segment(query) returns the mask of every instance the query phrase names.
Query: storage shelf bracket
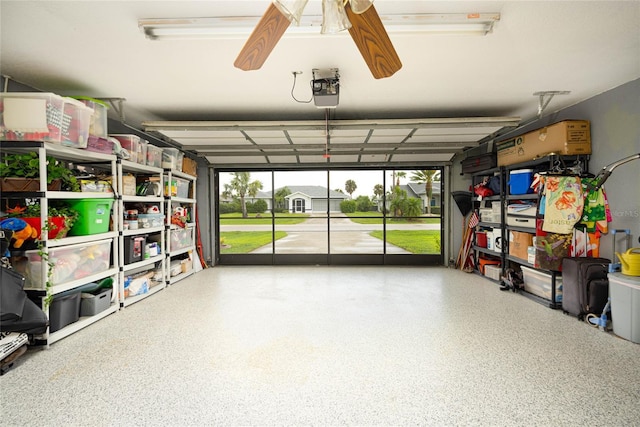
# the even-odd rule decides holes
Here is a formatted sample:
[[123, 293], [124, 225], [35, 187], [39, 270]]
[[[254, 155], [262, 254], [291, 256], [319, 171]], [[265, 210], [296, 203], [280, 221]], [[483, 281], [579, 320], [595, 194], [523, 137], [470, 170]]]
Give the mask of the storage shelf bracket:
[[548, 105], [555, 95], [567, 95], [571, 93], [570, 91], [539, 91], [532, 94], [539, 97], [538, 111], [537, 118], [541, 118], [542, 114]]
[[126, 98], [108, 97], [104, 98], [97, 98], [102, 101], [108, 102], [115, 111], [119, 118], [121, 122], [125, 123], [125, 115], [123, 102], [126, 101]]

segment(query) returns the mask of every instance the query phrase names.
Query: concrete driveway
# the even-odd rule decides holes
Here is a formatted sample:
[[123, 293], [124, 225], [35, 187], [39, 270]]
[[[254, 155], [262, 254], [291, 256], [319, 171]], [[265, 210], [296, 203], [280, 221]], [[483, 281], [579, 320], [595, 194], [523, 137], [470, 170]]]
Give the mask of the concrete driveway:
[[[369, 235], [370, 231], [383, 229], [382, 224], [356, 224], [346, 217], [332, 218], [330, 223], [331, 231], [331, 254], [343, 253], [378, 254], [383, 254], [383, 242]], [[328, 253], [327, 221], [325, 216], [320, 217], [311, 217], [301, 224], [287, 225], [276, 225], [276, 231], [287, 231], [287, 236], [275, 242], [276, 253]], [[271, 231], [271, 224], [263, 225], [220, 225], [220, 231]], [[395, 224], [391, 226], [387, 225], [387, 230], [440, 230], [440, 224]], [[387, 242], [386, 254], [406, 254], [411, 253]], [[273, 249], [271, 243], [250, 252], [255, 254], [273, 253]]]

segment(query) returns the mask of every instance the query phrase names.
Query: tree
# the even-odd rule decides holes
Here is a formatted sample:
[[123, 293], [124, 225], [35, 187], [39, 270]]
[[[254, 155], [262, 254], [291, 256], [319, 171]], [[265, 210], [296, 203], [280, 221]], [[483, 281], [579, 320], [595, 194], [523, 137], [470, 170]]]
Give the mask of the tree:
[[[417, 217], [421, 215], [422, 211], [421, 200], [416, 198], [407, 198], [403, 210], [403, 217]], [[415, 220], [415, 218], [410, 218], [410, 220]]]
[[357, 211], [364, 212], [368, 212], [370, 209], [371, 205], [371, 201], [368, 196], [367, 196], [362, 195], [357, 197], [356, 201], [357, 207]]
[[357, 188], [356, 182], [350, 179], [345, 182], [345, 191], [349, 194], [350, 198], [352, 198], [352, 194]]
[[241, 209], [243, 218], [247, 218], [246, 196], [255, 197], [257, 194], [263, 187], [262, 183], [259, 181], [250, 182], [250, 172], [232, 172], [233, 178], [229, 184], [225, 184], [223, 193], [223, 197], [228, 198], [236, 198], [240, 200]]
[[384, 188], [382, 184], [376, 184], [373, 189], [373, 193], [376, 198], [381, 198], [384, 193]]
[[284, 187], [282, 188], [281, 188], [276, 192], [274, 196], [275, 200], [275, 210], [280, 211], [286, 210], [287, 208], [286, 200], [285, 197], [291, 194], [291, 192], [288, 187]]
[[414, 182], [420, 183], [425, 185], [425, 189], [427, 208], [427, 213], [431, 215], [431, 200], [433, 192], [432, 187], [432, 183], [435, 181], [439, 181], [441, 176], [441, 171], [437, 170], [419, 170], [413, 172], [410, 179]]
[[400, 171], [396, 172], [394, 172], [396, 177], [396, 181], [395, 185], [398, 186], [400, 185], [400, 179], [406, 177], [406, 172]]
[[373, 189], [373, 193], [378, 205], [378, 209], [381, 213], [382, 209], [382, 200], [384, 192], [384, 188], [382, 184], [376, 184]]
[[390, 202], [390, 208], [393, 212], [395, 217], [399, 217], [403, 216], [403, 210], [405, 206], [407, 198], [407, 193], [404, 189], [403, 191], [399, 186], [395, 186], [389, 196]]

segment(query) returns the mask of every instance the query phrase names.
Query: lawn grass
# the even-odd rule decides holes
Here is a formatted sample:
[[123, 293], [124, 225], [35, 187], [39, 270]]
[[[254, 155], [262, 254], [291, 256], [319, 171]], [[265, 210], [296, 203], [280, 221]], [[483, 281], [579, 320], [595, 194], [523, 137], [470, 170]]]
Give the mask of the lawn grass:
[[[258, 217], [254, 214], [249, 214], [247, 218], [242, 218], [241, 213], [232, 213], [220, 215], [220, 225], [270, 225], [272, 221], [271, 213], [263, 213]], [[303, 222], [310, 216], [307, 214], [276, 213], [276, 223], [280, 225], [298, 224]]]
[[[352, 222], [360, 224], [383, 224], [383, 219], [382, 214], [378, 212], [357, 212], [353, 213], [347, 213], [346, 216], [350, 218]], [[441, 219], [438, 217], [424, 217], [408, 219], [402, 218], [391, 218], [387, 217], [387, 224], [440, 224]]]
[[[441, 244], [440, 240], [441, 236], [439, 230], [388, 230], [386, 234], [387, 242], [404, 249], [414, 254], [440, 254]], [[383, 231], [371, 231], [370, 236], [383, 240]]]
[[[226, 247], [221, 248], [221, 254], [231, 254], [248, 253], [260, 247], [272, 242], [272, 231], [257, 231], [251, 232], [233, 231], [231, 232], [221, 232], [220, 236]], [[277, 240], [284, 237], [288, 234], [283, 231], [275, 231], [275, 239]]]

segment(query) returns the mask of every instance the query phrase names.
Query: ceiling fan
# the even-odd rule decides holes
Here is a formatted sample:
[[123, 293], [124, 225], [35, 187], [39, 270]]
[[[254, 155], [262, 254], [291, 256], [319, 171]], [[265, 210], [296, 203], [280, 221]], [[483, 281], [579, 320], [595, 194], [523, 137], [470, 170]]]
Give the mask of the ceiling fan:
[[[402, 64], [383, 25], [381, 20], [373, 5], [373, 0], [323, 0], [323, 16], [322, 33], [333, 33], [347, 28], [373, 76], [377, 79], [389, 77], [401, 68]], [[260, 69], [284, 33], [292, 22], [298, 23], [308, 0], [273, 0], [265, 12], [234, 62], [234, 66], [245, 71]]]

